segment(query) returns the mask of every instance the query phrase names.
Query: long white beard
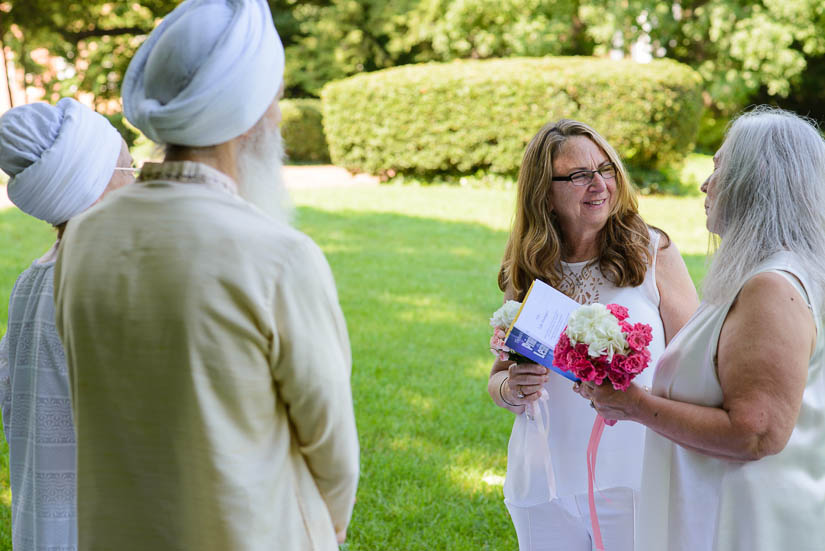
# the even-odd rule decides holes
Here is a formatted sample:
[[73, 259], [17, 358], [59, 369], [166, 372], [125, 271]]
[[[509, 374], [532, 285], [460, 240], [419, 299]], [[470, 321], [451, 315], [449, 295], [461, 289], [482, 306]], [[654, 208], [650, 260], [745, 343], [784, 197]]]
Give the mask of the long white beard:
[[239, 195], [276, 220], [289, 224], [292, 216], [292, 203], [284, 183], [282, 167], [284, 154], [280, 130], [268, 131], [262, 129], [253, 133], [243, 144], [238, 156]]

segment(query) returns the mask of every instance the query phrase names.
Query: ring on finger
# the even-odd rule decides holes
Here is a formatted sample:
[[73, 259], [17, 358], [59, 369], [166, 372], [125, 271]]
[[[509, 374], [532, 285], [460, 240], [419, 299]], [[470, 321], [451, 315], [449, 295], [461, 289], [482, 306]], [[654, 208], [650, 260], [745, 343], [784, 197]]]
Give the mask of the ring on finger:
[[526, 395], [524, 393], [522, 389], [521, 385], [517, 385], [517, 397], [520, 399], [524, 399]]

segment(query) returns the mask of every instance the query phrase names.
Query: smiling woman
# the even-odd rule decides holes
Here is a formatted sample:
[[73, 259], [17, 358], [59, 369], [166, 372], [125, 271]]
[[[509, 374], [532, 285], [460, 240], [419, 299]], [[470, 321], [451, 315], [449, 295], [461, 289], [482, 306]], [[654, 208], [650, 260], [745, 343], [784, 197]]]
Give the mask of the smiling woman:
[[[690, 316], [699, 302], [684, 263], [667, 235], [645, 223], [639, 215], [636, 195], [620, 158], [608, 142], [587, 124], [564, 119], [544, 126], [527, 146], [519, 176], [516, 215], [499, 274], [499, 284], [505, 299], [522, 300], [533, 279], [542, 280], [582, 303], [615, 303], [628, 307], [634, 322], [648, 323], [653, 329], [652, 366], [665, 345]], [[534, 481], [551, 468], [556, 482], [556, 496], [536, 498], [536, 492], [515, 493], [513, 484], [505, 485], [505, 496], [522, 551], [534, 549], [537, 541], [547, 550], [583, 551], [602, 544], [598, 532], [587, 529], [587, 481], [585, 455], [588, 434], [596, 413], [572, 392], [570, 382], [536, 364], [515, 364], [499, 360], [493, 365], [487, 388], [495, 404], [521, 416], [529, 402], [543, 411], [537, 418], [548, 419], [547, 445], [551, 466], [533, 456], [536, 449], [520, 450], [511, 444], [524, 440], [525, 423], [515, 423], [508, 459], [508, 475]], [[641, 481], [641, 451], [644, 445], [644, 430], [629, 423], [613, 427], [604, 434], [597, 462], [601, 491], [596, 501], [602, 519], [601, 530], [605, 546], [613, 551], [631, 550], [634, 545], [634, 503]], [[639, 384], [650, 384], [652, 373], [642, 372]], [[536, 402], [546, 392], [551, 399]]]

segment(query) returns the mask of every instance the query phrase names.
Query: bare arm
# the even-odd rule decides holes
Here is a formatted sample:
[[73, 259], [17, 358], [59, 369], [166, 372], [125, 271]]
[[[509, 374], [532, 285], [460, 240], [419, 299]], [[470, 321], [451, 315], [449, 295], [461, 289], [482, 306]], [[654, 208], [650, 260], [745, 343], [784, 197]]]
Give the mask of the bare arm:
[[697, 308], [699, 303], [697, 294], [684, 262], [675, 244], [671, 241], [669, 245], [658, 250], [656, 261], [656, 282], [660, 296], [660, 302], [659, 309], [665, 332], [665, 344], [669, 343], [672, 338], [690, 318]]
[[629, 419], [642, 423], [658, 433], [689, 449], [712, 456], [743, 461], [754, 460], [780, 452], [786, 444], [793, 430], [801, 405], [809, 361], [815, 345], [816, 330], [812, 316], [801, 296], [782, 275], [763, 272], [746, 283], [725, 321], [719, 338], [718, 355], [718, 375], [724, 398], [721, 408], [707, 407], [649, 395], [634, 385], [627, 393], [617, 392], [605, 385], [599, 387], [583, 384], [580, 393], [586, 398], [594, 401], [599, 412], [607, 419]]

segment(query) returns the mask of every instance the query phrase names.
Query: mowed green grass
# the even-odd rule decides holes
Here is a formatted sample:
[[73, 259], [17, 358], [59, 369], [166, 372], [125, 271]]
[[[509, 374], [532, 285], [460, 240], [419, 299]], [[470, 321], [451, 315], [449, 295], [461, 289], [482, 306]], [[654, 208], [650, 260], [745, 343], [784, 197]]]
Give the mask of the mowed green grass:
[[[332, 189], [309, 189], [295, 192], [296, 224], [322, 246], [335, 274], [342, 307], [347, 319], [353, 350], [353, 392], [362, 453], [362, 475], [348, 545], [349, 550], [512, 550], [518, 546], [501, 494], [512, 414], [493, 406], [485, 390], [490, 363], [488, 318], [502, 300], [495, 281], [511, 218], [514, 191], [446, 187], [382, 186]], [[642, 197], [640, 204], [644, 218], [668, 232], [686, 258], [695, 281], [703, 275], [707, 242], [701, 198]], [[17, 275], [49, 247], [54, 235], [47, 225], [12, 210], [0, 211], [0, 325], [4, 333], [9, 292]], [[0, 471], [0, 551], [10, 548], [7, 451], [3, 447]]]

